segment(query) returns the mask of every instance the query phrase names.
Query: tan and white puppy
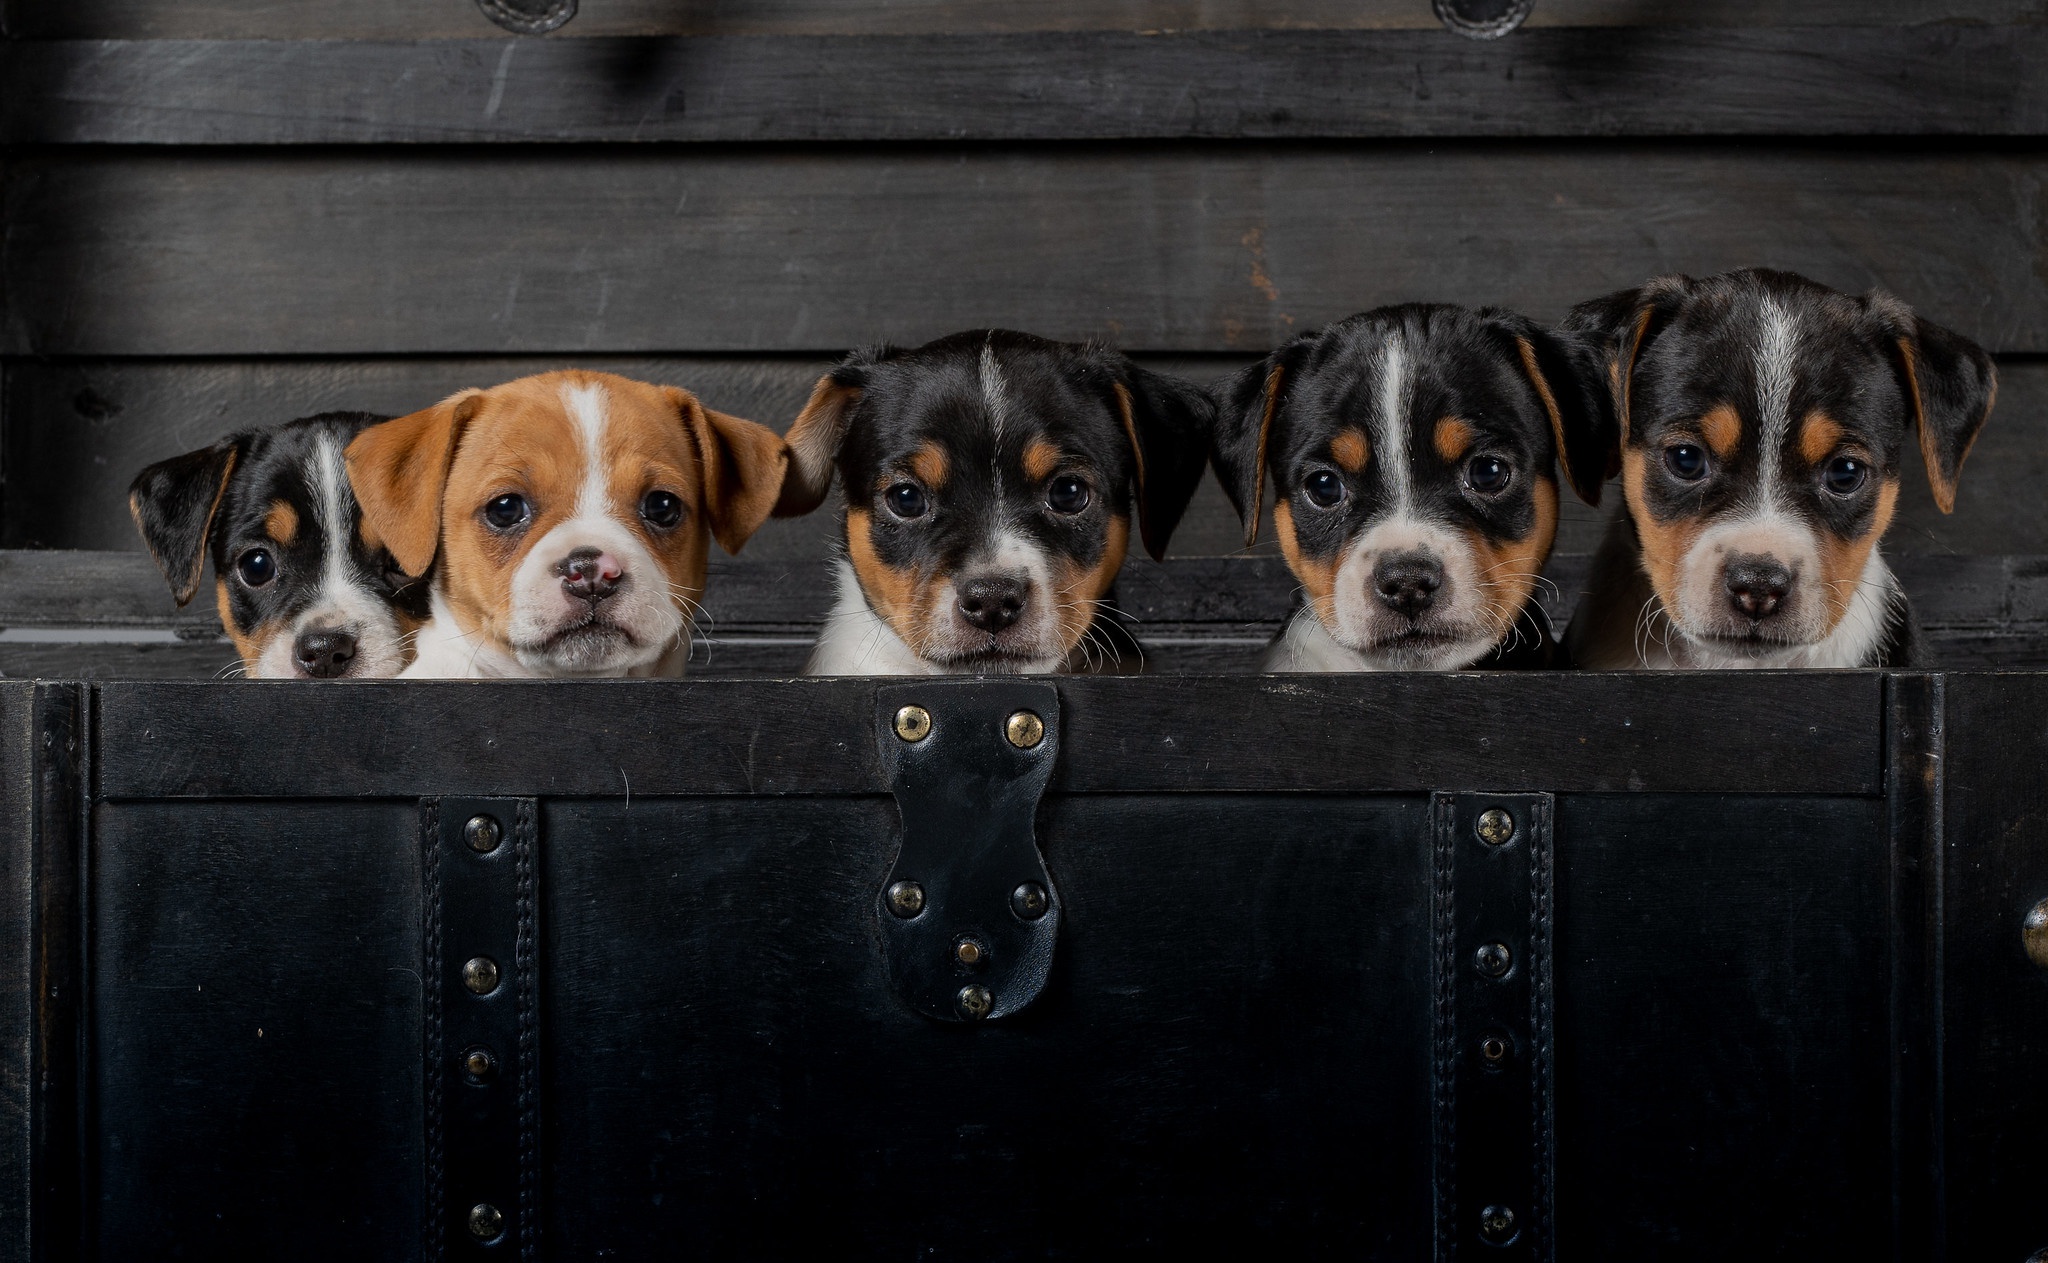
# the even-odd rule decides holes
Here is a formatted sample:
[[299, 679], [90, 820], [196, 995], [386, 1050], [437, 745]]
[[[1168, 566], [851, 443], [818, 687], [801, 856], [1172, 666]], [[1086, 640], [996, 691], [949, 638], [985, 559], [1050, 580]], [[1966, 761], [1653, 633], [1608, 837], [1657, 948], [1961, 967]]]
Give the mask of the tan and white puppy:
[[690, 392], [602, 373], [560, 370], [456, 395], [433, 407], [371, 428], [348, 446], [348, 464], [369, 533], [412, 575], [433, 570], [431, 618], [417, 635], [418, 653], [406, 677], [680, 676], [690, 651], [690, 614], [704, 588], [709, 538], [735, 553], [769, 515], [780, 493], [789, 449], [766, 427], [704, 409]]

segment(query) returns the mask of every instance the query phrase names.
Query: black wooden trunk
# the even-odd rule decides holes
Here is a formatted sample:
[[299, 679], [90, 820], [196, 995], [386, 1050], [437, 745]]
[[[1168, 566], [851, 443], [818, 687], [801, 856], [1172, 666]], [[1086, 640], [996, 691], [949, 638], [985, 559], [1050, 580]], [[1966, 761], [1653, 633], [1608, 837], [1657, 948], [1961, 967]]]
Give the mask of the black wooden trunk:
[[[2048, 1244], [2048, 1156], [2035, 1139], [2047, 1110], [2048, 976], [2025, 956], [2021, 919], [2048, 887], [2041, 676], [1844, 674], [1825, 676], [1112, 680], [1058, 683], [1056, 763], [1035, 826], [1063, 915], [1049, 985], [1024, 1012], [978, 1025], [919, 1016], [890, 987], [879, 898], [902, 827], [877, 758], [876, 683], [848, 681], [523, 686], [2, 685], [6, 819], [7, 977], [36, 980], [5, 1018], [0, 1077], [29, 1108], [0, 1165], [41, 1257], [414, 1257], [438, 1240], [466, 1255], [466, 1207], [488, 1194], [547, 1257], [1378, 1257], [1483, 1257], [1482, 1212], [1507, 1205], [1520, 1233], [1502, 1258], [2014, 1258]], [[491, 1001], [470, 997], [447, 967], [492, 941], [507, 974]], [[477, 811], [503, 819], [499, 869], [450, 841]], [[948, 681], [913, 688], [942, 726], [982, 685]], [[450, 1069], [482, 1029], [500, 1076], [477, 1088]], [[1501, 805], [1516, 823], [1505, 846], [1482, 843], [1474, 820]], [[1513, 958], [1501, 980], [1478, 971], [1474, 951], [1497, 941]]]

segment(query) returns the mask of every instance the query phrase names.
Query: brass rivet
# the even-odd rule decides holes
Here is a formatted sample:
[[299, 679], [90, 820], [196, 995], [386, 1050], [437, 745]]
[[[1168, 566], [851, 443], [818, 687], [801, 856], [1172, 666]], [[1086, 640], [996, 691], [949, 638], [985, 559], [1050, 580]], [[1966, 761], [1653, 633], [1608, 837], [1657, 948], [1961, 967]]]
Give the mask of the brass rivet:
[[1490, 942], [1477, 949], [1474, 959], [1475, 965], [1480, 973], [1490, 978], [1500, 978], [1508, 972], [1512, 963], [1512, 954], [1505, 944], [1497, 942]]
[[1021, 710], [1010, 715], [1005, 726], [1005, 735], [1011, 744], [1020, 749], [1030, 749], [1036, 747], [1043, 740], [1045, 728], [1042, 720], [1034, 713], [1027, 710]]
[[463, 967], [463, 981], [467, 989], [478, 996], [486, 995], [495, 990], [499, 983], [500, 973], [498, 965], [489, 957], [479, 956], [468, 960]]
[[492, 1054], [485, 1048], [478, 1046], [465, 1051], [462, 1062], [464, 1073], [473, 1082], [481, 1083], [489, 1080], [494, 1076], [497, 1064]]
[[896, 881], [887, 888], [886, 899], [891, 912], [899, 918], [907, 919], [915, 917], [923, 910], [925, 903], [925, 893], [918, 883], [911, 881]]
[[490, 1241], [501, 1235], [504, 1229], [504, 1217], [496, 1207], [488, 1203], [479, 1203], [471, 1208], [468, 1217], [468, 1229], [472, 1236], [480, 1241]]
[[1500, 1205], [1490, 1205], [1481, 1210], [1480, 1227], [1482, 1237], [1489, 1245], [1502, 1246], [1510, 1244], [1517, 1235], [1515, 1214], [1510, 1208]]
[[498, 820], [486, 815], [476, 815], [465, 823], [463, 834], [466, 843], [473, 852], [480, 854], [489, 854], [499, 847], [502, 835]]
[[1013, 890], [1010, 901], [1014, 914], [1023, 920], [1037, 920], [1045, 914], [1049, 907], [1049, 899], [1046, 889], [1036, 881], [1025, 881]]
[[1513, 818], [1507, 811], [1497, 807], [1488, 809], [1478, 817], [1476, 831], [1479, 838], [1489, 846], [1499, 846], [1505, 844], [1513, 837], [1515, 826]]
[[956, 942], [954, 952], [955, 960], [962, 965], [971, 967], [978, 966], [985, 961], [987, 953], [983, 945], [974, 939], [963, 937]]
[[894, 730], [901, 740], [914, 743], [923, 739], [930, 733], [932, 725], [930, 714], [925, 708], [915, 705], [906, 705], [898, 710], [894, 718]]
[[1499, 1035], [1487, 1035], [1482, 1038], [1480, 1045], [1481, 1056], [1489, 1063], [1497, 1063], [1505, 1058], [1509, 1050], [1507, 1041]]
[[2029, 910], [2023, 922], [2023, 941], [2030, 959], [2039, 967], [2048, 969], [2048, 899], [2044, 899]]
[[956, 1004], [962, 1015], [972, 1020], [979, 1020], [987, 1017], [993, 1008], [993, 997], [987, 988], [977, 984], [971, 984], [961, 988], [956, 996]]

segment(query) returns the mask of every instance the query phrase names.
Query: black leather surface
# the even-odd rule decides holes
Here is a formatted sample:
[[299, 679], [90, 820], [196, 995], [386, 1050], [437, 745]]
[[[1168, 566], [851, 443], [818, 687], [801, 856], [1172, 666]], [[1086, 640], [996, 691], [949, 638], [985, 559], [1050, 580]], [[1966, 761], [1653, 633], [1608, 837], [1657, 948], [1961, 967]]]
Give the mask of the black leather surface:
[[[927, 1017], [945, 1021], [974, 1020], [958, 1000], [963, 988], [984, 988], [991, 1006], [978, 1020], [998, 1020], [1020, 1012], [1038, 997], [1052, 968], [1062, 904], [1034, 837], [1039, 803], [1059, 754], [1059, 692], [1052, 684], [976, 680], [923, 682], [877, 688], [876, 738], [879, 760], [901, 813], [901, 850], [873, 900], [892, 985], [905, 1004]], [[1037, 717], [1043, 734], [1031, 748], [1018, 748], [1005, 736], [1006, 720], [1023, 713]], [[915, 883], [924, 905], [914, 916], [900, 916], [889, 908], [888, 890], [897, 882]], [[905, 706], [920, 707], [929, 717], [929, 732], [913, 742], [895, 732], [895, 716]], [[1027, 882], [1039, 886], [1048, 902], [1044, 914], [1028, 919], [1013, 909], [1012, 893]], [[961, 963], [955, 951], [965, 941], [983, 955], [973, 963]]]

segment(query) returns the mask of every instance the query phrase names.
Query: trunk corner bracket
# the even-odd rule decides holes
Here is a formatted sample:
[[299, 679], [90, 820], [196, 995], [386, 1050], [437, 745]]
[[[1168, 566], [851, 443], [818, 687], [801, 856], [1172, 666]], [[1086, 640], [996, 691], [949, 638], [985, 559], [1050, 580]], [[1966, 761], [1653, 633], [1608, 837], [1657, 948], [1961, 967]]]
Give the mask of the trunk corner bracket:
[[901, 846], [874, 904], [891, 984], [906, 1004], [925, 1017], [952, 1023], [998, 1020], [1024, 1009], [1040, 994], [1050, 973], [1062, 907], [1035, 838], [1035, 816], [1057, 757], [1060, 738], [1059, 691], [1051, 684], [973, 679], [884, 686], [877, 689], [876, 732], [881, 771], [896, 800], [902, 821]]

